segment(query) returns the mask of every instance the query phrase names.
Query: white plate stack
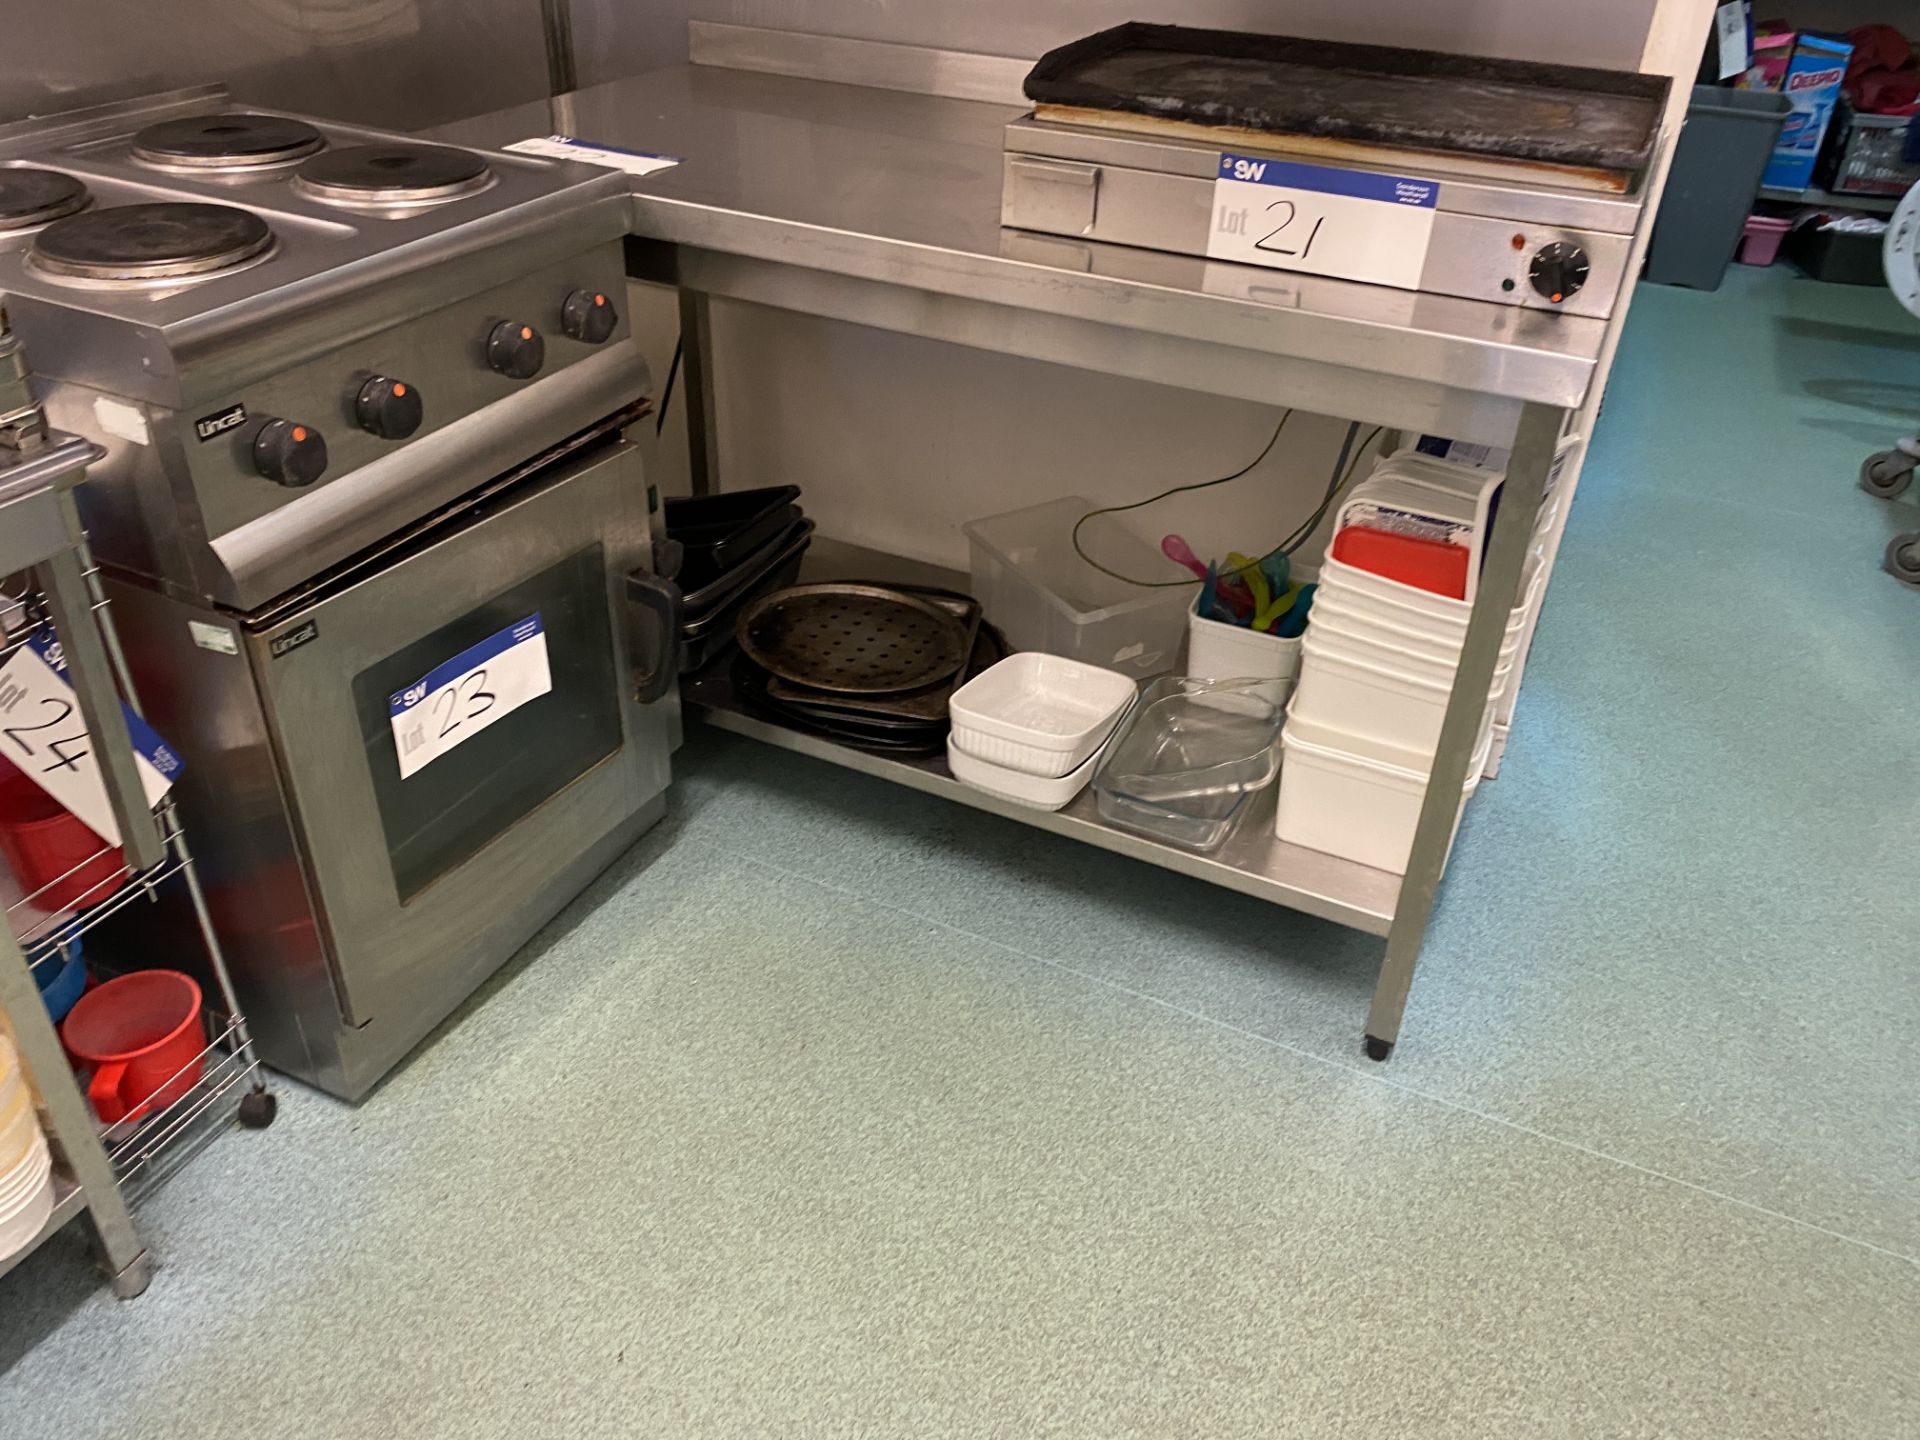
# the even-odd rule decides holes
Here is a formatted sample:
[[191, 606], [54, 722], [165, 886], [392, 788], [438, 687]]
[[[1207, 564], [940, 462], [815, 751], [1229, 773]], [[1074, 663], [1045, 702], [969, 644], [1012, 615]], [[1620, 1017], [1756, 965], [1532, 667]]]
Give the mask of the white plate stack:
[[0, 1034], [0, 1259], [8, 1258], [35, 1242], [53, 1210], [53, 1185], [50, 1150], [39, 1123], [32, 1094], [11, 1042]]
[[[1280, 839], [1393, 872], [1404, 874], [1472, 608], [1471, 604], [1401, 584], [1328, 557], [1323, 567], [1303, 646], [1303, 666], [1283, 738], [1285, 753], [1276, 825]], [[1545, 579], [1545, 567], [1537, 555], [1528, 559], [1525, 600], [1511, 612], [1461, 804], [1474, 792], [1490, 751], [1493, 710], [1511, 680], [1531, 603]]]
[[949, 768], [956, 779], [1005, 800], [1039, 809], [1058, 810], [1070, 803], [1089, 782], [1101, 750], [1136, 697], [1136, 683], [1126, 675], [1056, 655], [1024, 651], [1010, 656], [968, 682], [950, 698]]

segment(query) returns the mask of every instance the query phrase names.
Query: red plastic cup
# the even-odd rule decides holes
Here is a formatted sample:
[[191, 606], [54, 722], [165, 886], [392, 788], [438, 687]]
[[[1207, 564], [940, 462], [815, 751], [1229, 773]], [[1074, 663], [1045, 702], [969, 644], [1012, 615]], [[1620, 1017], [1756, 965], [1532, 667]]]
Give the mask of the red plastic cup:
[[206, 1045], [200, 1022], [202, 998], [198, 984], [186, 974], [164, 970], [139, 971], [110, 980], [80, 998], [60, 1028], [67, 1050], [80, 1065], [94, 1067], [87, 1093], [100, 1119], [109, 1125], [167, 1107], [190, 1092], [201, 1078]]
[[0, 773], [0, 851], [34, 909], [53, 912], [83, 908], [107, 899], [124, 885], [125, 859], [119, 848], [109, 847], [94, 831], [27, 776], [9, 766], [10, 773]]

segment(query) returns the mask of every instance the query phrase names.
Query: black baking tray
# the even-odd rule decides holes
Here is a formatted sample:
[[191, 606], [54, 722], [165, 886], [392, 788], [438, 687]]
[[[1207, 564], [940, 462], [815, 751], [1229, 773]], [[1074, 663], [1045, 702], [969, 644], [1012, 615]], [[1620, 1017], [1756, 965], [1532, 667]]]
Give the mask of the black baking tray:
[[749, 707], [787, 727], [876, 753], [909, 758], [928, 757], [942, 753], [945, 743], [945, 727], [918, 726], [912, 734], [868, 729], [856, 723], [833, 723], [798, 714], [769, 700], [766, 690], [768, 674], [740, 653], [733, 658], [731, 679], [736, 696]]
[[683, 614], [688, 622], [698, 621], [759, 579], [793, 543], [804, 535], [810, 537], [816, 527], [813, 521], [801, 516], [748, 557], [697, 588], [687, 589], [682, 570]]
[[665, 523], [669, 537], [681, 543], [685, 553], [681, 576], [683, 588], [702, 586], [735, 567], [789, 528], [798, 517], [799, 487], [788, 485], [704, 496], [670, 499], [665, 502]]
[[814, 530], [813, 522], [805, 521], [760, 575], [711, 611], [684, 621], [681, 628], [682, 650], [680, 672], [686, 675], [703, 668], [734, 643], [736, 619], [745, 607], [764, 595], [796, 583]]
[[[927, 758], [944, 754], [949, 725], [946, 716], [932, 722], [899, 721], [869, 716], [858, 717], [823, 713], [782, 703], [768, 695], [768, 674], [742, 654], [734, 657], [730, 676], [736, 695], [748, 708], [787, 727], [874, 753], [902, 758]], [[975, 636], [973, 654], [958, 679], [961, 683], [1004, 659], [1011, 651], [1004, 637], [990, 624], [982, 622]]]
[[1639, 172], [1652, 156], [1669, 84], [1667, 77], [1280, 36], [1131, 22], [1060, 47], [1042, 57], [1025, 80], [1026, 95], [1038, 104], [1117, 112], [1188, 124], [1620, 172]]

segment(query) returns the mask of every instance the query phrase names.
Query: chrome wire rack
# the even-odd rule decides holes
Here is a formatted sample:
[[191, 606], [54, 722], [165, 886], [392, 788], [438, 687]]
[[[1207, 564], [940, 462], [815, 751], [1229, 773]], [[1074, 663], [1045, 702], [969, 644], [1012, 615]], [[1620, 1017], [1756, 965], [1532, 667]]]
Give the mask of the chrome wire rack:
[[[151, 1092], [151, 1097], [173, 1096], [162, 1104], [145, 1103], [98, 1132], [126, 1201], [137, 1205], [236, 1120], [250, 1128], [264, 1128], [274, 1117], [277, 1102], [268, 1088], [209, 916], [180, 817], [171, 796], [162, 797], [152, 810], [163, 841], [160, 861], [143, 869], [124, 862], [119, 848], [107, 844], [57, 877], [24, 895], [1, 868], [9, 927], [42, 991], [89, 934], [135, 905], [155, 902], [164, 883], [183, 884], [190, 898], [216, 993], [202, 1014], [204, 1049]], [[34, 638], [58, 638], [42, 594], [32, 588], [0, 592], [0, 664]], [[122, 695], [138, 708], [98, 575], [82, 540], [79, 550], [90, 610]], [[101, 974], [143, 968], [135, 954], [88, 955], [92, 969]], [[47, 907], [56, 894], [61, 908]]]
[[[164, 795], [155, 805], [142, 775], [126, 707], [138, 704], [72, 491], [104, 453], [88, 440], [49, 428], [33, 393], [32, 378], [0, 297], [0, 632], [0, 667], [18, 664], [20, 647], [39, 639], [39, 657], [63, 675], [84, 728], [64, 744], [84, 743], [99, 773], [118, 846], [103, 845], [77, 864], [67, 865], [72, 849], [28, 850], [25, 829], [14, 827], [7, 851], [33, 883], [58, 864], [65, 872], [39, 885], [17, 883], [13, 865], [0, 866], [7, 924], [0, 932], [0, 1031], [11, 1035], [8, 1062], [17, 1061], [31, 1088], [45, 1169], [25, 1202], [43, 1219], [35, 1235], [0, 1250], [1, 1278], [74, 1220], [84, 1216], [102, 1269], [116, 1295], [132, 1299], [148, 1286], [155, 1265], [130, 1210], [131, 1197], [149, 1193], [233, 1119], [264, 1127], [274, 1112], [174, 807]], [[164, 885], [185, 887], [214, 984], [199, 1055], [105, 1129], [73, 1073], [52, 1013], [76, 1002], [75, 981], [84, 986], [88, 957], [75, 953], [85, 935], [144, 900], [152, 902]], [[23, 738], [34, 726], [0, 731], [10, 768], [31, 770], [47, 754]], [[9, 707], [42, 682], [28, 665], [10, 677]], [[59, 826], [61, 844], [87, 850], [86, 827]], [[63, 767], [83, 757], [47, 742]], [[145, 969], [142, 955], [120, 957], [125, 969]], [[41, 979], [62, 987], [52, 1001]]]

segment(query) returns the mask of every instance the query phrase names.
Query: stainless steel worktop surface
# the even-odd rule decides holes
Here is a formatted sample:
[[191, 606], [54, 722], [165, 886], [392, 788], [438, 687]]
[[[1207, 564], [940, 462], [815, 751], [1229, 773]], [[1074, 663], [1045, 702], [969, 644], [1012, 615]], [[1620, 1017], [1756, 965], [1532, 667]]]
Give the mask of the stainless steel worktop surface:
[[[1592, 380], [1606, 329], [1600, 321], [1014, 231], [1000, 227], [1004, 126], [1022, 112], [1014, 107], [707, 66], [680, 65], [437, 128], [435, 139], [491, 146], [558, 130], [591, 142], [682, 157], [677, 168], [635, 180], [633, 269], [640, 278], [1048, 358], [1354, 415], [1332, 403], [1363, 382], [1380, 403], [1368, 418], [1415, 425], [1466, 413], [1465, 396], [1576, 407]], [[901, 291], [954, 297], [953, 315], [929, 325]], [[1456, 429], [1511, 430], [1513, 412], [1499, 407]], [[1198, 349], [1224, 349], [1227, 361], [1194, 374]], [[1036, 317], [1052, 317], [1073, 328], [1039, 326], [1030, 340], [1020, 330]], [[1306, 366], [1329, 369], [1297, 394]], [[1131, 335], [1171, 341], [1129, 351]]]

